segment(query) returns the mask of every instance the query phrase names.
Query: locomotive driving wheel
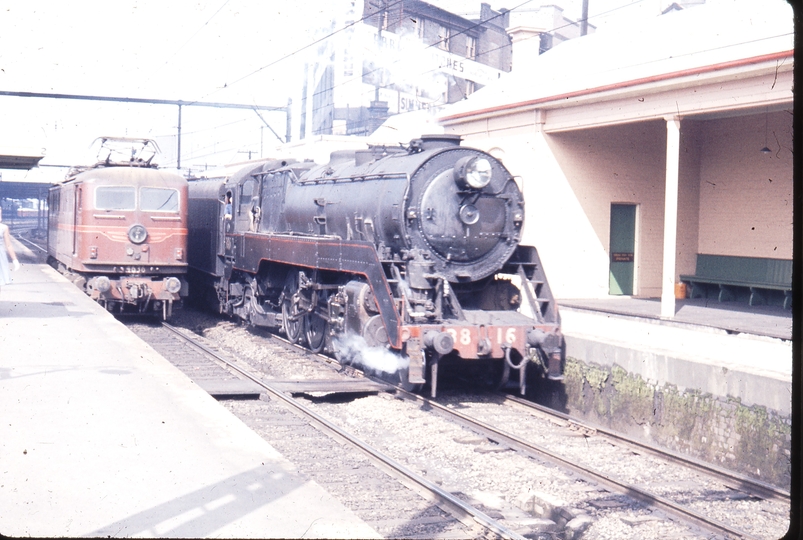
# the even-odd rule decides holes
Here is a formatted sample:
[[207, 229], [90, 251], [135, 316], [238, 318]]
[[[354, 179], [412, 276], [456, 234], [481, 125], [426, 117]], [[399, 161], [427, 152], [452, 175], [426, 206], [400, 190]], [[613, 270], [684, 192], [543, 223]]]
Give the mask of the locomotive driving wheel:
[[326, 341], [327, 323], [321, 316], [314, 313], [308, 313], [303, 317], [304, 325], [304, 331], [306, 339], [310, 349], [315, 353], [320, 353], [323, 349]]
[[[303, 320], [305, 337], [309, 347], [314, 353], [320, 353], [325, 346], [328, 329], [328, 323], [326, 319], [318, 313], [316, 309], [304, 315]], [[323, 291], [318, 291], [318, 308], [328, 308], [328, 295]]]
[[298, 300], [298, 278], [297, 273], [291, 271], [288, 275], [283, 292], [282, 311], [282, 326], [287, 338], [291, 343], [295, 344], [299, 342], [302, 336], [303, 316]]

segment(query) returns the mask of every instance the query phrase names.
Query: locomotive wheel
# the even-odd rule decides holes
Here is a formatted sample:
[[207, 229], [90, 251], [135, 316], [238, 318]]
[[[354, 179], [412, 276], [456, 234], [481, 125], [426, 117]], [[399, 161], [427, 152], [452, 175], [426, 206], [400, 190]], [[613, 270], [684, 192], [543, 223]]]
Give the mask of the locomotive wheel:
[[294, 300], [298, 288], [297, 283], [297, 277], [292, 271], [288, 276], [284, 290], [284, 299], [282, 303], [282, 327], [288, 340], [294, 344], [298, 343], [301, 339], [303, 327], [303, 317], [300, 312], [298, 305]]
[[327, 321], [315, 312], [304, 315], [303, 319], [305, 336], [310, 349], [316, 354], [322, 351], [326, 342], [326, 337], [328, 326]]
[[[326, 338], [328, 331], [328, 324], [327, 320], [314, 310], [306, 314], [303, 319], [305, 336], [308, 346], [313, 352], [318, 353], [322, 351], [326, 343]], [[318, 308], [328, 310], [328, 295], [325, 290], [318, 291], [317, 298]]]
[[297, 305], [290, 300], [285, 300], [282, 305], [283, 327], [287, 338], [290, 342], [295, 344], [300, 341], [302, 334], [303, 316], [300, 315]]

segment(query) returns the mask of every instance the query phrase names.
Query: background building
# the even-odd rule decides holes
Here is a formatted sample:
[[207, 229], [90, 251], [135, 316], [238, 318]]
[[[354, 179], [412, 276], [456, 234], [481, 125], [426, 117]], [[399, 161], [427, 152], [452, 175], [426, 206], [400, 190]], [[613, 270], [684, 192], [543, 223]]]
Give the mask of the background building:
[[[566, 20], [558, 6], [545, 6], [523, 11], [493, 10], [488, 3], [477, 3], [476, 8], [462, 16], [431, 3], [415, 0], [392, 2], [388, 0], [349, 1], [344, 4], [343, 15], [324, 33], [305, 69], [300, 99], [295, 99], [292, 110], [292, 140], [331, 135], [370, 135], [391, 115], [423, 110], [434, 111], [467, 98], [480, 88], [497, 81], [510, 71], [517, 53], [524, 67], [528, 57], [540, 53], [569, 38], [579, 36], [579, 24]], [[514, 52], [513, 41], [522, 42], [520, 53]]]
[[322, 135], [369, 135], [390, 115], [439, 107], [465, 98], [478, 88], [495, 80], [510, 69], [510, 39], [505, 30], [508, 22], [507, 13], [494, 11], [483, 3], [479, 19], [474, 21], [460, 17], [427, 3], [416, 0], [389, 2], [385, 0], [366, 0], [363, 4], [354, 1], [338, 26], [346, 29], [329, 37], [318, 47], [317, 56], [307, 67], [298, 117], [297, 138]]

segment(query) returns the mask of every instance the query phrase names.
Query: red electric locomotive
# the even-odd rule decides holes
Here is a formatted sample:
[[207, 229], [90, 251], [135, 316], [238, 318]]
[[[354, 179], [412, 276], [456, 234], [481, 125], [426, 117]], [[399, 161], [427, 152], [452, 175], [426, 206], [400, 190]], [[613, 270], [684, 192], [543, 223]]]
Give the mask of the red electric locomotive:
[[93, 166], [72, 169], [63, 182], [52, 187], [49, 193], [48, 259], [50, 264], [71, 279], [89, 295], [110, 311], [117, 313], [160, 314], [165, 320], [172, 314], [173, 304], [187, 294], [186, 276], [187, 266], [187, 180], [179, 174], [159, 169], [151, 162], [159, 149], [151, 139], [100, 138], [101, 146], [100, 160]]

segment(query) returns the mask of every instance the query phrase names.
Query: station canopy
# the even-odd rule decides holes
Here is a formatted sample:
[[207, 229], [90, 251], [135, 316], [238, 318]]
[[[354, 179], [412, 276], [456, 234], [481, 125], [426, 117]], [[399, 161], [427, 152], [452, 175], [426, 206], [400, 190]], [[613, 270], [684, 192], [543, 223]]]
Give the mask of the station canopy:
[[[0, 199], [45, 199], [47, 195], [47, 191], [51, 184], [47, 183], [25, 182], [14, 182], [0, 181]], [[20, 149], [13, 150], [8, 148], [0, 148], [0, 172], [4, 169], [17, 170], [30, 170], [38, 165], [40, 161], [44, 158], [44, 152], [19, 151]]]
[[0, 169], [25, 170], [29, 170], [37, 166], [39, 162], [45, 156], [41, 155], [22, 155], [0, 151]]

